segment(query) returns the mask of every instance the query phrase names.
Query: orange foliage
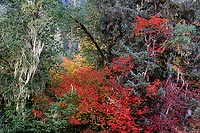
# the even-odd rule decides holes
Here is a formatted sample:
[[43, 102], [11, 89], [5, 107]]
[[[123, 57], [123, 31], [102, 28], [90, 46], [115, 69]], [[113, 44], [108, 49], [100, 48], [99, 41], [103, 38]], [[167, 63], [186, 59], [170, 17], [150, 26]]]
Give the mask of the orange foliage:
[[73, 75], [73, 74], [76, 70], [77, 68], [88, 67], [89, 67], [89, 65], [85, 58], [84, 58], [79, 54], [75, 55], [74, 54], [74, 59], [70, 60], [72, 59], [68, 59], [64, 57], [62, 58], [63, 62], [61, 65], [64, 69], [66, 73], [67, 72], [69, 75]]
[[90, 66], [89, 65], [85, 58], [83, 58], [80, 54], [76, 54], [75, 56], [74, 54], [74, 59], [69, 59], [65, 57], [62, 57], [62, 62], [61, 66], [63, 69], [59, 71], [54, 70], [50, 70], [50, 74], [51, 80], [53, 85], [56, 85], [57, 83], [62, 81], [63, 79], [62, 73], [63, 75], [63, 73], [67, 73], [69, 77], [70, 76], [73, 76], [75, 71], [78, 69], [76, 68], [88, 67], [92, 67]]

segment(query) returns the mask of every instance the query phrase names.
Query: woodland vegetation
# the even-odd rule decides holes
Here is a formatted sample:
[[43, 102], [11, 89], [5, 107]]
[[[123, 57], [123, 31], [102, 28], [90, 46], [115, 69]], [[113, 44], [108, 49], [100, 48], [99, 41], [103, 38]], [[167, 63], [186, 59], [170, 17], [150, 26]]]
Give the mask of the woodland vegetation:
[[200, 132], [200, 10], [200, 2], [197, 0], [66, 0], [0, 0], [0, 36], [0, 133], [7, 133], [84, 133], [179, 133], [195, 133]]

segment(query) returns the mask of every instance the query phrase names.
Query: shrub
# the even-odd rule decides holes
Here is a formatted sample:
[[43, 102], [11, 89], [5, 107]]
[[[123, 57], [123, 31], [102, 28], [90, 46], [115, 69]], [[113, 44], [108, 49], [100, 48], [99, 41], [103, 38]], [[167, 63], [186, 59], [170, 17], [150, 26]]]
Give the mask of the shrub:
[[[132, 95], [132, 89], [125, 87], [122, 82], [124, 78], [128, 76], [130, 71], [135, 66], [131, 63], [131, 59], [128, 55], [128, 57], [123, 57], [115, 58], [110, 65], [105, 67], [100, 71], [92, 69], [91, 67], [77, 67], [73, 74], [71, 73], [67, 73], [63, 74], [63, 81], [59, 83], [57, 88], [52, 88], [50, 89], [58, 99], [62, 99], [68, 94], [74, 93], [73, 98], [70, 102], [76, 106], [77, 110], [71, 114], [67, 114], [67, 112], [62, 111], [57, 115], [63, 115], [59, 118], [68, 117], [69, 119], [69, 123], [66, 123], [66, 127], [75, 126], [89, 128], [95, 131], [110, 131], [123, 132], [140, 131], [140, 125], [136, 123], [137, 115], [142, 115], [146, 109], [142, 107], [139, 108], [140, 103], [141, 105], [142, 100], [140, 97]], [[51, 104], [59, 104], [59, 109], [62, 110], [65, 108], [68, 108], [70, 103], [66, 101], [68, 99], [65, 99], [61, 102], [56, 101]], [[46, 117], [43, 121], [45, 122]]]

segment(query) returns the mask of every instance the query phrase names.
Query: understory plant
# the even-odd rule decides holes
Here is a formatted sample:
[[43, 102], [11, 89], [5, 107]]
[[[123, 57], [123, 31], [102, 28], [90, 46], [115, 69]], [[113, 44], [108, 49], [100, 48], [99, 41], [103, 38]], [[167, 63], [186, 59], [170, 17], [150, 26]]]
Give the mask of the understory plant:
[[161, 88], [158, 92], [158, 94], [162, 95], [160, 97], [157, 101], [152, 108], [149, 108], [148, 113], [149, 114], [146, 118], [146, 123], [154, 129], [154, 131], [167, 132], [197, 132], [199, 129], [199, 116], [194, 114], [198, 113], [197, 112], [200, 104], [199, 103], [200, 98], [199, 95], [199, 88], [194, 89], [194, 88], [188, 87], [193, 84], [189, 83], [189, 82], [184, 85], [182, 83], [178, 82], [178, 83], [171, 77], [170, 77], [165, 81], [163, 81], [163, 88]]
[[[148, 53], [147, 58], [152, 61], [155, 66], [161, 70], [159, 75], [154, 75], [149, 77], [146, 81], [150, 81], [146, 87], [146, 94], [147, 98], [145, 102], [148, 108], [147, 114], [144, 115], [143, 119], [147, 126], [152, 128], [154, 132], [191, 132], [189, 131], [197, 132], [199, 129], [199, 116], [195, 114], [197, 114], [200, 105], [199, 92], [199, 78], [198, 73], [199, 67], [197, 63], [199, 59], [198, 58], [199, 41], [197, 32], [198, 32], [195, 28], [195, 26], [186, 24], [184, 22], [176, 24], [174, 27], [170, 26], [170, 22], [166, 19], [155, 17], [153, 16], [147, 19], [136, 17], [137, 22], [134, 24], [135, 28], [134, 33], [141, 39], [142, 38], [144, 43], [147, 48]], [[160, 85], [156, 87], [155, 81], [156, 77], [160, 79]], [[154, 97], [148, 95], [148, 90], [152, 90], [152, 93], [155, 93]], [[152, 70], [147, 66], [146, 73]], [[152, 79], [148, 79], [152, 77], [154, 81], [152, 84]], [[136, 93], [142, 94], [140, 90]], [[157, 73], [154, 69], [153, 72]], [[193, 72], [196, 71], [196, 74]]]
[[[129, 12], [137, 11], [142, 13], [143, 7], [147, 8], [152, 1], [141, 2], [141, 8], [140, 4], [129, 1], [125, 2], [120, 0], [111, 2], [104, 0], [102, 3], [93, 1], [88, 6], [89, 10], [80, 6], [74, 7], [66, 2], [65, 6], [53, 0], [47, 2], [43, 0], [39, 1], [35, 0], [18, 2], [14, 0], [7, 5], [7, 10], [0, 18], [1, 36], [0, 49], [0, 132], [6, 133], [25, 132], [56, 132], [60, 133], [67, 132], [71, 133], [76, 132], [105, 132], [117, 132], [121, 133], [132, 132], [137, 133], [164, 132], [199, 132], [200, 128], [200, 84], [199, 80], [200, 74], [200, 49], [199, 44], [200, 40], [198, 26], [196, 22], [192, 25], [187, 21], [182, 20], [178, 22], [162, 17], [159, 13], [154, 16], [136, 16], [132, 25], [132, 20], [136, 14], [129, 16]], [[164, 3], [159, 1], [158, 3], [154, 2], [152, 9], [159, 10]], [[102, 6], [103, 13], [97, 13], [98, 9], [94, 9], [93, 2]], [[107, 10], [102, 26], [100, 26], [100, 18]], [[119, 9], [123, 16], [115, 19], [115, 17]], [[60, 43], [68, 43], [63, 45], [63, 53], [60, 52]], [[131, 5], [138, 8], [133, 10], [127, 6], [121, 5]], [[68, 56], [62, 58], [62, 61], [55, 60], [61, 56]], [[55, 33], [61, 39], [57, 43]], [[102, 30], [103, 36], [98, 30]], [[171, 14], [166, 11], [167, 16]], [[114, 15], [110, 18], [110, 14]], [[180, 16], [175, 15], [174, 18]], [[55, 56], [59, 53], [59, 57]]]
[[[123, 81], [129, 74], [130, 70], [134, 68], [130, 56], [125, 57], [121, 57], [113, 59], [112, 63], [101, 70], [95, 70], [90, 67], [79, 67], [75, 69], [74, 73], [63, 73], [63, 79], [56, 88], [51, 88], [50, 90], [57, 99], [63, 99], [62, 103], [57, 101], [57, 100], [53, 103], [47, 102], [48, 106], [48, 111], [52, 104], [59, 104], [59, 109], [63, 110], [62, 112], [57, 112], [56, 118], [62, 115], [62, 119], [65, 118], [69, 120], [67, 124], [66, 120], [66, 128], [72, 126], [85, 127], [82, 129], [89, 129], [95, 131], [123, 132], [129, 132], [133, 131], [137, 132], [141, 130], [140, 125], [136, 122], [139, 117], [146, 111], [145, 107], [140, 106], [143, 101], [140, 97], [132, 94], [133, 90], [124, 86]], [[71, 104], [75, 105], [76, 109], [72, 114], [67, 114], [67, 112], [62, 109], [67, 108], [71, 106], [70, 105], [65, 98], [67, 94], [74, 94], [73, 99]], [[46, 117], [44, 119], [40, 117], [40, 120], [46, 122], [49, 114], [45, 113]], [[44, 106], [42, 110], [46, 110]]]

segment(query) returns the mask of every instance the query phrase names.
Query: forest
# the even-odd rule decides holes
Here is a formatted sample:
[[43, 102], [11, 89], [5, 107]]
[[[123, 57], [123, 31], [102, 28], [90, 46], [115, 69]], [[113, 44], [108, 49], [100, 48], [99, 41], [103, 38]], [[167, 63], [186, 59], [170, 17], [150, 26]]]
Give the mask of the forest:
[[200, 0], [0, 0], [0, 133], [199, 133], [200, 129]]

